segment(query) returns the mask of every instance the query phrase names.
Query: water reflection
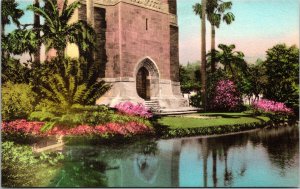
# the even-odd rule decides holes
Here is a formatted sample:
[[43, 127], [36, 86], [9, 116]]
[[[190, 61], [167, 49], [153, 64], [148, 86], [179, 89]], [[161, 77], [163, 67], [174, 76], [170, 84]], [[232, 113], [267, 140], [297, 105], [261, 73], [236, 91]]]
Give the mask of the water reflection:
[[[297, 127], [286, 127], [286, 128], [263, 130], [240, 134], [206, 138], [193, 138], [151, 141], [140, 141], [133, 144], [128, 144], [105, 146], [67, 146], [64, 151], [70, 160], [64, 164], [63, 170], [55, 181], [57, 183], [61, 179], [59, 186], [104, 187], [102, 186], [115, 187], [255, 187], [270, 187], [274, 186], [281, 187], [296, 187], [299, 183], [299, 132]], [[75, 181], [79, 177], [85, 181], [79, 182]]]

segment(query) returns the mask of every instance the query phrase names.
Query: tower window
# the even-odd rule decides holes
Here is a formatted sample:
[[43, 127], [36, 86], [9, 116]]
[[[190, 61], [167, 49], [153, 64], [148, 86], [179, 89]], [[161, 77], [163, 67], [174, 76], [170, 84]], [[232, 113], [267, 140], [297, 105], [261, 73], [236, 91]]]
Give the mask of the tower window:
[[148, 30], [148, 19], [146, 17], [146, 30]]

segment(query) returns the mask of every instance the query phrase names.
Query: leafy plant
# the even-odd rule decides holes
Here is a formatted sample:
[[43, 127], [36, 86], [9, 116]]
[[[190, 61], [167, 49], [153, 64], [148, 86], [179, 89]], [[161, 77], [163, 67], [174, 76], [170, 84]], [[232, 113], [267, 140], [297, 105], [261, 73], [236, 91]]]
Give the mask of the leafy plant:
[[111, 87], [103, 81], [97, 81], [94, 75], [95, 71], [93, 67], [88, 67], [87, 63], [83, 59], [78, 60], [74, 59], [64, 59], [60, 61], [57, 59], [55, 59], [49, 62], [54, 69], [49, 74], [45, 75], [41, 82], [37, 84], [36, 89], [40, 91], [40, 96], [43, 98], [39, 104], [38, 109], [45, 109], [51, 111], [66, 113], [71, 111], [73, 105], [93, 105], [97, 99], [107, 91]]
[[2, 186], [7, 187], [27, 187], [32, 186], [35, 181], [36, 180], [41, 178], [41, 175], [37, 175], [36, 172], [43, 167], [49, 165], [54, 166], [52, 165], [57, 165], [60, 161], [64, 159], [63, 155], [55, 153], [45, 154], [47, 153], [42, 153], [38, 155], [34, 154], [30, 146], [18, 145], [12, 142], [2, 142], [2, 162], [1, 166], [2, 180]]
[[10, 57], [11, 58], [4, 59], [2, 60], [1, 67], [1, 79], [3, 84], [9, 81], [13, 83], [29, 83], [30, 74], [30, 70], [26, 64], [21, 64], [19, 60], [15, 59]]
[[13, 84], [12, 82], [8, 82], [2, 86], [2, 109], [1, 111], [3, 120], [10, 120], [20, 118], [25, 118], [34, 110], [36, 103], [37, 95], [36, 93], [32, 91], [31, 87], [27, 84]]

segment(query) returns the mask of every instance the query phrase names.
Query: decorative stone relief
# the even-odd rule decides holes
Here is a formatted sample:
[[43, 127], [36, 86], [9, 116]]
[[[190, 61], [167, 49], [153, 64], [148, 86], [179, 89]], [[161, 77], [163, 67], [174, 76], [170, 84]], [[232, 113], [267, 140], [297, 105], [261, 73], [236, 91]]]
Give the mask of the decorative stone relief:
[[[168, 12], [168, 5], [161, 2], [161, 0], [94, 0], [94, 2], [95, 4], [107, 6], [114, 5], [120, 2], [123, 2], [135, 4], [143, 7], [148, 8], [159, 11], [164, 12]], [[87, 0], [81, 0], [81, 2], [85, 1]]]
[[160, 0], [131, 0], [131, 2], [132, 2], [144, 5], [145, 6], [157, 9], [161, 9], [161, 4], [162, 4]]

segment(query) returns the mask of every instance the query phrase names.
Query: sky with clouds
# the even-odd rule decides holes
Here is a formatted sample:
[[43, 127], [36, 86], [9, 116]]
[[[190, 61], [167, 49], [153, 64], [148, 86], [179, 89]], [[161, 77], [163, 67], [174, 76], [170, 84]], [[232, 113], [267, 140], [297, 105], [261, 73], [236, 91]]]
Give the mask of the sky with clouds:
[[[299, 48], [299, 0], [231, 0], [233, 4], [231, 11], [235, 16], [235, 21], [229, 25], [222, 23], [220, 27], [216, 32], [216, 43], [235, 44], [237, 50], [244, 52], [248, 62], [255, 62], [257, 58], [265, 58], [265, 51], [278, 43], [286, 43], [290, 45], [296, 44]], [[200, 18], [193, 13], [192, 6], [202, 0], [177, 0], [178, 4], [178, 12], [179, 36], [180, 40], [179, 44], [180, 54], [180, 63], [183, 64], [187, 63], [188, 61], [192, 62], [200, 59]], [[210, 25], [207, 21], [207, 50], [210, 50]]]
[[[255, 62], [256, 58], [265, 58], [265, 51], [278, 43], [286, 43], [290, 45], [296, 44], [299, 48], [299, 0], [231, 0], [233, 4], [231, 12], [235, 14], [235, 21], [229, 25], [222, 23], [220, 27], [216, 32], [216, 43], [235, 44], [237, 50], [244, 52], [248, 62]], [[179, 49], [180, 63], [183, 64], [200, 60], [200, 18], [194, 14], [192, 7], [196, 2], [201, 2], [201, 0], [177, 0], [178, 9], [177, 9], [179, 29]], [[23, 23], [27, 23], [33, 20], [33, 15], [30, 11], [26, 11], [24, 16], [20, 19]], [[21, 9], [25, 10], [32, 0], [17, 0]], [[210, 50], [210, 25], [207, 21], [207, 50]], [[10, 26], [6, 28], [7, 32], [11, 31], [14, 27]]]

